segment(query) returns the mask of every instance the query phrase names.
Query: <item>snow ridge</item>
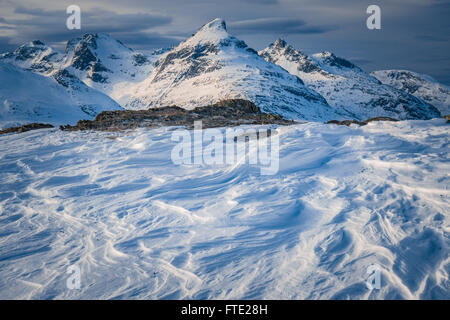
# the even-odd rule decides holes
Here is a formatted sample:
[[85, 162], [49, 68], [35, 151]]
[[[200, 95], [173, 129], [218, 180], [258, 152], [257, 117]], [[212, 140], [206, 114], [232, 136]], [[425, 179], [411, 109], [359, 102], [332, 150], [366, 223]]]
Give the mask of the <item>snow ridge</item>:
[[385, 116], [400, 119], [428, 119], [440, 116], [440, 112], [433, 106], [407, 93], [383, 84], [374, 77], [368, 74], [352, 63], [329, 52], [323, 52], [309, 56], [295, 49], [282, 40], [279, 40], [258, 53], [268, 61], [275, 63], [302, 79], [308, 87], [320, 93], [337, 112], [351, 119], [365, 120], [372, 117]]

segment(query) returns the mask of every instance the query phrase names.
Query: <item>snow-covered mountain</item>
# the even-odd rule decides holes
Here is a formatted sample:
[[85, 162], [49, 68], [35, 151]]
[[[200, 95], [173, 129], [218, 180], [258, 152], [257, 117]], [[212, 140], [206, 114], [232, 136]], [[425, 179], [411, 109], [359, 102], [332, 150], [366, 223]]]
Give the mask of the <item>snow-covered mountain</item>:
[[[8, 79], [8, 72], [15, 76], [22, 75], [33, 78], [32, 83], [38, 83], [37, 79], [48, 78], [37, 86], [26, 85], [26, 80], [11, 90], [5, 85], [2, 89], [2, 105], [15, 105], [15, 112], [10, 115], [10, 123], [20, 123], [22, 118], [31, 119], [29, 110], [47, 109], [57, 112], [56, 105], [76, 106], [83, 112], [67, 123], [72, 123], [82, 118], [93, 118], [99, 111], [121, 108], [137, 109], [173, 105], [189, 109], [199, 106], [210, 105], [224, 99], [238, 98], [250, 100], [259, 106], [263, 111], [278, 114], [288, 118], [321, 121], [346, 118], [362, 120], [378, 116], [388, 116], [400, 119], [426, 119], [440, 116], [439, 111], [431, 105], [405, 91], [410, 91], [406, 85], [398, 89], [382, 83], [353, 64], [328, 52], [308, 56], [279, 40], [259, 53], [248, 47], [246, 43], [229, 34], [222, 19], [215, 19], [202, 27], [192, 36], [173, 49], [156, 51], [152, 54], [145, 54], [132, 50], [119, 41], [106, 34], [90, 34], [68, 41], [65, 52], [61, 53], [37, 40], [23, 45], [14, 51], [0, 55], [2, 66], [2, 76]], [[438, 101], [448, 105], [448, 88], [433, 86], [424, 80], [421, 89], [413, 91], [416, 95], [431, 103]], [[38, 99], [36, 88], [43, 91], [47, 85], [60, 87], [57, 94], [50, 94], [47, 101]], [[429, 90], [443, 93], [437, 97], [432, 99], [426, 94]], [[20, 117], [20, 107], [28, 116]], [[60, 115], [56, 113], [53, 118], [60, 119]], [[6, 64], [17, 67], [8, 69]], [[49, 100], [58, 97], [54, 102]]]
[[307, 88], [301, 80], [278, 66], [266, 61], [258, 55], [256, 51], [250, 48], [242, 41], [230, 35], [227, 31], [225, 22], [220, 19], [215, 19], [202, 27], [195, 34], [161, 57], [156, 63], [155, 68], [147, 79], [131, 88], [128, 92], [130, 100], [123, 106], [128, 109], [142, 109], [161, 106], [174, 105], [189, 109], [199, 106], [212, 104], [223, 99], [240, 98], [250, 100], [259, 106], [264, 111], [278, 114], [291, 118], [323, 121], [334, 118], [341, 118], [327, 103], [321, 95]]
[[372, 72], [371, 74], [383, 83], [404, 91], [421, 99], [435, 106], [440, 111], [442, 115], [450, 115], [450, 87], [440, 83], [430, 76], [406, 70], [381, 70]]
[[60, 65], [63, 57], [61, 53], [56, 51], [39, 40], [36, 40], [22, 45], [12, 52], [0, 54], [0, 59], [1, 61], [13, 64], [21, 68], [41, 74], [46, 75], [50, 75], [60, 69]]
[[3, 128], [35, 122], [44, 122], [56, 125], [76, 122], [81, 119], [92, 119], [98, 113], [105, 110], [122, 109], [116, 102], [107, 96], [87, 86], [77, 78], [71, 75], [65, 70], [56, 72], [51, 76], [46, 76], [26, 70], [0, 60], [0, 114], [0, 127]]
[[98, 34], [86, 34], [80, 38], [76, 38], [68, 41], [65, 51], [62, 63], [62, 67], [74, 74], [81, 80], [88, 85], [108, 95], [120, 103], [123, 97], [123, 92], [130, 84], [142, 81], [149, 76], [154, 67], [153, 64], [159, 56], [159, 52], [151, 54], [145, 54], [132, 50], [119, 41], [106, 34], [100, 33]]
[[82, 81], [88, 86], [102, 92], [120, 103], [122, 96], [123, 89], [134, 83], [141, 81], [148, 77], [153, 68], [153, 64], [161, 54], [160, 50], [150, 54], [144, 54], [127, 47], [121, 42], [104, 33], [97, 34], [86, 34], [79, 38], [75, 38], [68, 41], [64, 53], [57, 52], [40, 41], [33, 41], [21, 46], [13, 52], [0, 55], [0, 59], [25, 69], [48, 76], [60, 71], [65, 70]]
[[1, 106], [0, 127], [25, 124], [31, 122], [47, 122], [55, 125], [73, 123], [81, 119], [92, 119], [100, 112], [106, 110], [117, 110], [122, 109], [114, 99], [81, 81], [71, 66], [65, 67], [67, 56], [54, 50], [40, 41], [36, 40], [23, 45], [12, 52], [0, 55], [0, 76], [2, 83], [0, 90], [0, 102]]
[[302, 79], [308, 87], [320, 93], [337, 112], [343, 114], [347, 117], [362, 120], [373, 117], [382, 116], [387, 116], [399, 119], [427, 119], [441, 116], [439, 111], [433, 106], [405, 92], [383, 84], [374, 77], [370, 75], [352, 63], [329, 52], [320, 53], [309, 56], [287, 44], [284, 40], [278, 40], [258, 53], [268, 61], [279, 65], [291, 73]]

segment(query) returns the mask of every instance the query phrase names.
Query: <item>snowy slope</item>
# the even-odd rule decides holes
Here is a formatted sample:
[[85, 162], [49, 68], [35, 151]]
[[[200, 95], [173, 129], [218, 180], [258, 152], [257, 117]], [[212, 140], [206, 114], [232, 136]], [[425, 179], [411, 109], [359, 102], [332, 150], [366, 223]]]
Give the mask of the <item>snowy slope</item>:
[[441, 116], [439, 111], [434, 107], [407, 93], [381, 83], [375, 78], [347, 60], [340, 58], [329, 52], [325, 52], [309, 56], [291, 47], [284, 40], [279, 40], [258, 53], [268, 61], [278, 64], [292, 74], [296, 75], [304, 81], [308, 87], [320, 93], [337, 112], [343, 114], [348, 118], [363, 120], [373, 117], [386, 116], [401, 119], [427, 119]]
[[[0, 137], [0, 298], [72, 299], [123, 298], [179, 299], [183, 298], [252, 299], [362, 299], [431, 298], [450, 299], [449, 218], [449, 178], [450, 166], [448, 138], [449, 128], [444, 119], [426, 121], [378, 122], [362, 127], [349, 127], [311, 123], [279, 128], [280, 146], [280, 171], [274, 176], [261, 176], [259, 168], [240, 162], [230, 166], [182, 166], [173, 164], [170, 157], [175, 143], [171, 139], [172, 129], [141, 130], [127, 133], [95, 133], [42, 130]], [[366, 288], [367, 268], [374, 263], [381, 267], [381, 290]], [[67, 290], [67, 268], [71, 265], [80, 266], [81, 290]]]
[[43, 122], [57, 125], [61, 124], [74, 123], [81, 119], [92, 119], [98, 113], [105, 110], [111, 110], [122, 109], [117, 103], [105, 95], [90, 88], [67, 72], [59, 71], [48, 77], [26, 70], [0, 60], [0, 127], [3, 128], [25, 124], [32, 122]]
[[222, 99], [239, 98], [250, 100], [267, 112], [276, 113], [291, 118], [313, 120], [325, 120], [340, 117], [328, 105], [323, 97], [306, 87], [301, 80], [275, 65], [267, 62], [242, 41], [228, 34], [224, 20], [216, 19], [201, 27], [197, 33], [163, 56], [156, 62], [156, 66], [149, 77], [142, 82], [130, 88], [129, 93], [130, 100], [123, 107], [131, 109], [143, 109], [151, 107], [174, 105], [189, 109], [199, 106], [212, 104]]
[[435, 106], [440, 111], [442, 115], [450, 115], [450, 87], [449, 87], [438, 82], [432, 77], [414, 72], [405, 70], [381, 70], [372, 72], [371, 74], [383, 83], [390, 85], [400, 90], [402, 90], [423, 100]]

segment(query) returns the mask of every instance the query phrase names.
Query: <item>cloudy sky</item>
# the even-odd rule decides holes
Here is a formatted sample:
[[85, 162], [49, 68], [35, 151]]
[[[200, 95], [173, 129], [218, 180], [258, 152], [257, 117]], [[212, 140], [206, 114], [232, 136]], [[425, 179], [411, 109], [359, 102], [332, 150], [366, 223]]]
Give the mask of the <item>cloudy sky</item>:
[[[450, 84], [450, 0], [392, 0], [386, 1], [362, 0], [107, 0], [88, 1], [84, 0], [0, 0], [0, 52], [12, 50], [22, 43], [37, 39], [62, 49], [65, 41], [86, 32], [107, 32], [134, 49], [148, 50], [175, 45], [208, 21], [218, 17], [225, 19], [230, 33], [247, 42], [250, 47], [260, 50], [281, 36], [296, 48], [308, 54], [327, 50], [352, 61], [367, 71], [391, 68], [413, 70], [431, 75], [443, 83]], [[67, 18], [66, 7], [72, 4], [80, 5], [82, 12], [81, 31], [68, 30], [65, 23]], [[368, 30], [366, 26], [366, 9], [372, 3], [381, 7], [381, 30]]]

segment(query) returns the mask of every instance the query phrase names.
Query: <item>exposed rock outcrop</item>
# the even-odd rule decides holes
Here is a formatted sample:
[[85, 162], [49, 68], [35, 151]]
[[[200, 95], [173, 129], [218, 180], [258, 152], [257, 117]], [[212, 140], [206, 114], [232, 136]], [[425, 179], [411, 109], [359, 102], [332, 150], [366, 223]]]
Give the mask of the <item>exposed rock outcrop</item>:
[[38, 123], [30, 123], [32, 124], [23, 125], [19, 127], [11, 127], [4, 130], [0, 130], [0, 134], [13, 133], [18, 133], [27, 132], [27, 131], [40, 129], [47, 128], [53, 128], [54, 126], [50, 124]]
[[328, 121], [327, 124], [333, 124], [350, 126], [352, 124], [357, 124], [362, 126], [374, 121], [393, 121], [395, 122], [400, 120], [388, 117], [374, 117], [376, 118], [371, 118], [364, 121], [350, 120], [345, 120], [341, 121], [335, 120]]
[[176, 106], [172, 106], [157, 108], [153, 108], [146, 110], [133, 110], [105, 111], [100, 113], [93, 121], [87, 120], [81, 120], [74, 126], [61, 126], [60, 129], [69, 131], [82, 130], [90, 130], [113, 131], [146, 127], [151, 128], [165, 126], [184, 126], [188, 128], [193, 128], [194, 122], [201, 120], [203, 128], [234, 126], [245, 124], [277, 124], [286, 125], [296, 123], [293, 121], [284, 119], [280, 116], [261, 112], [260, 108], [250, 101], [239, 99], [232, 99], [228, 100], [224, 100], [212, 105], [202, 107], [198, 107], [192, 110], [187, 110]]

